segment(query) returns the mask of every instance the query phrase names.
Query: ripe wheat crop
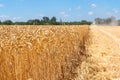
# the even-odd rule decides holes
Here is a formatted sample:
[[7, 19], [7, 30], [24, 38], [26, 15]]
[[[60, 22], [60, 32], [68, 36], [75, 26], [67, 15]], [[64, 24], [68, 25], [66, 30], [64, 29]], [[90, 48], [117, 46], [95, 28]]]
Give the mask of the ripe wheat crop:
[[87, 56], [85, 53], [85, 43], [86, 39], [88, 36], [89, 29], [88, 26], [18, 26], [14, 25], [8, 26], [1, 25], [0, 28], [0, 79], [3, 80], [68, 80], [72, 79], [77, 76], [76, 69], [86, 57]]

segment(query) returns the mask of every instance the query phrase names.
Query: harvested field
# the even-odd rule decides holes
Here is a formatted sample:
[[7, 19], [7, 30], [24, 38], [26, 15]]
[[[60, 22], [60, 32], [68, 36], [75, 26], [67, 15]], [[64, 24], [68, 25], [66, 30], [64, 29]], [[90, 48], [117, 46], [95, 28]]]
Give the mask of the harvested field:
[[84, 61], [87, 57], [88, 55], [86, 54], [85, 43], [88, 37], [89, 30], [88, 26], [15, 26], [7, 26], [1, 25], [0, 28], [0, 79], [3, 80], [70, 80], [74, 79], [77, 75], [77, 70], [78, 66], [80, 66], [83, 60]]
[[91, 26], [90, 28], [89, 35], [89, 39], [86, 45], [87, 45], [86, 48], [86, 53], [90, 55], [89, 56], [85, 61], [83, 61], [81, 65], [78, 69], [78, 75], [76, 79], [77, 80], [120, 80], [120, 37], [119, 37], [120, 35], [119, 30], [120, 32], [120, 27], [116, 26], [111, 26], [113, 27], [107, 26]]

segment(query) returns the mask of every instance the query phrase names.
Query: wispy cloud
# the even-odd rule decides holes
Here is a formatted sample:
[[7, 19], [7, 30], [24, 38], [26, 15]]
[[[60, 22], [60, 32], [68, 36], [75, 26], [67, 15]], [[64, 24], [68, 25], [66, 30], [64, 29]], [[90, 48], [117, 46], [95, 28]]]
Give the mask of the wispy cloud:
[[107, 16], [111, 16], [113, 14], [111, 12], [107, 12], [106, 14]]
[[115, 13], [119, 13], [119, 11], [120, 10], [116, 9], [111, 10]]
[[76, 15], [79, 17], [83, 16], [79, 14], [80, 15]]
[[94, 4], [91, 4], [92, 9], [93, 8], [96, 8], [97, 6], [97, 5], [93, 3]]
[[79, 6], [74, 9], [79, 10], [82, 8]]
[[60, 15], [64, 18], [71, 16], [70, 15], [63, 11], [64, 12], [60, 12]]
[[90, 16], [94, 14], [94, 12], [93, 11], [89, 11], [88, 14], [89, 16], [90, 14]]
[[46, 15], [44, 14], [39, 14], [38, 17], [44, 17]]
[[64, 11], [59, 13], [62, 14], [62, 15], [66, 13]]
[[114, 16], [119, 15], [120, 11], [119, 9], [112, 9], [111, 11], [107, 12], [106, 13], [107, 16]]
[[0, 15], [0, 19], [3, 20], [9, 19], [11, 17], [4, 15]]
[[22, 17], [12, 17], [13, 20], [18, 20], [22, 19]]
[[70, 11], [73, 9], [71, 8], [67, 9]]
[[14, 16], [2, 15], [0, 15], [0, 20], [4, 20], [2, 21], [6, 20], [10, 20], [15, 21], [22, 20], [23, 18], [24, 17]]
[[0, 8], [4, 7], [4, 5], [0, 3]]

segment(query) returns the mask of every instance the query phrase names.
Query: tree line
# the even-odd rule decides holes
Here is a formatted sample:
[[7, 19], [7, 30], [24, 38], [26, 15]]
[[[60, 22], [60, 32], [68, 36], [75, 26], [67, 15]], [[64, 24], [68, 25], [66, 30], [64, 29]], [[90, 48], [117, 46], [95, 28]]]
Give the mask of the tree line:
[[31, 19], [25, 22], [14, 22], [11, 20], [0, 21], [0, 24], [3, 25], [88, 25], [92, 24], [92, 22], [84, 20], [71, 22], [63, 22], [62, 20], [58, 21], [57, 22], [57, 18], [53, 16], [54, 17], [50, 18], [46, 16], [45, 16], [41, 19]]

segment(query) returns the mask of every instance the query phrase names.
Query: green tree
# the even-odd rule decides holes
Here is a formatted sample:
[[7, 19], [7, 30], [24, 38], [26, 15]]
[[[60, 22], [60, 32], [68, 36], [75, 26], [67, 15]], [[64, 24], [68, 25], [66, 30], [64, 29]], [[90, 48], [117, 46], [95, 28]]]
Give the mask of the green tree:
[[45, 17], [47, 16], [43, 17], [42, 23], [45, 24], [49, 24], [50, 20], [49, 17]]
[[7, 25], [12, 25], [14, 23], [10, 20], [6, 20], [2, 22], [4, 23], [2, 24]]
[[41, 23], [42, 22], [38, 19], [33, 19], [35, 20], [28, 20], [27, 23], [29, 25], [40, 25]]
[[56, 24], [56, 19], [57, 21], [56, 17], [52, 17], [50, 21], [51, 24]]
[[27, 23], [29, 25], [33, 25], [34, 20], [33, 22], [33, 20], [28, 20]]
[[0, 19], [0, 21], [0, 26], [2, 23]]
[[87, 22], [86, 20], [81, 20], [81, 24], [83, 25], [88, 23]]
[[35, 19], [34, 21], [33, 19], [33, 25], [40, 25], [40, 23], [41, 23], [39, 19]]

